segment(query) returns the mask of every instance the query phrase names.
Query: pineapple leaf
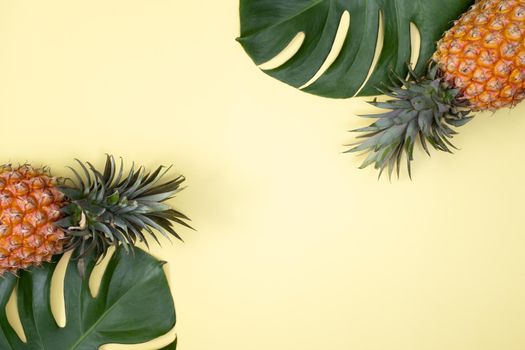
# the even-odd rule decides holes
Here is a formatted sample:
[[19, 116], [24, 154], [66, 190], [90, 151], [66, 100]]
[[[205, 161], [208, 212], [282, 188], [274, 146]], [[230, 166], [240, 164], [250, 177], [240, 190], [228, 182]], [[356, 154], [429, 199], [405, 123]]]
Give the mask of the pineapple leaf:
[[[143, 232], [147, 232], [157, 242], [156, 232], [168, 237], [172, 236], [180, 239], [178, 233], [172, 228], [172, 224], [178, 224], [191, 228], [185, 221], [190, 221], [185, 215], [174, 210], [166, 202], [182, 189], [181, 185], [185, 179], [182, 175], [163, 182], [164, 177], [171, 167], [159, 167], [150, 173], [142, 166], [137, 168], [133, 165], [127, 173], [123, 170], [123, 161], [118, 167], [113, 156], [108, 154], [103, 172], [98, 171], [92, 164], [79, 162], [81, 170], [80, 172], [73, 170], [73, 174], [77, 181], [70, 181], [59, 188], [71, 203], [62, 209], [65, 216], [58, 224], [70, 234], [71, 238], [66, 249], [81, 247], [78, 256], [85, 256], [83, 248], [94, 250], [96, 257], [104, 255], [109, 246], [122, 244], [126, 250], [138, 241], [147, 243]], [[87, 218], [85, 228], [80, 221], [83, 216]], [[156, 220], [159, 216], [164, 220]], [[78, 232], [79, 227], [82, 232]]]
[[393, 99], [381, 104], [375, 104], [380, 108], [392, 109], [399, 105], [406, 106], [393, 115], [391, 111], [375, 115], [376, 121], [368, 127], [352, 130], [356, 132], [365, 133], [358, 137], [359, 142], [346, 152], [357, 152], [362, 151], [369, 154], [360, 167], [361, 169], [373, 164], [381, 176], [385, 168], [388, 168], [389, 179], [395, 169], [399, 178], [401, 159], [404, 155], [406, 159], [409, 177], [412, 177], [411, 163], [415, 144], [419, 140], [426, 153], [430, 155], [429, 148], [427, 142], [435, 149], [445, 152], [452, 153], [451, 148], [457, 149], [450, 140], [457, 132], [449, 126], [459, 127], [471, 120], [470, 111], [461, 107], [461, 100], [443, 100], [442, 96], [447, 96], [450, 89], [446, 83], [441, 83], [434, 73], [434, 65], [430, 64], [427, 77], [411, 77], [409, 81], [405, 81], [403, 87], [391, 87], [389, 92]]
[[[66, 312], [66, 327], [59, 327], [51, 312], [50, 302], [51, 292], [51, 280], [57, 266], [57, 259], [40, 267], [21, 272], [19, 277], [12, 275], [5, 276], [0, 282], [0, 350], [31, 350], [35, 349], [56, 350], [93, 350], [109, 343], [134, 344], [143, 343], [165, 334], [174, 327], [176, 320], [173, 302], [168, 282], [162, 267], [163, 263], [141, 250], [134, 247], [134, 254], [129, 254], [119, 247], [111, 258], [103, 276], [100, 288], [96, 297], [92, 296], [89, 285], [89, 279], [96, 262], [91, 256], [86, 259], [85, 274], [81, 275], [75, 261], [71, 260], [67, 265], [64, 283], [64, 297]], [[20, 320], [28, 342], [22, 342], [7, 320], [6, 305], [17, 284], [16, 290]], [[164, 349], [176, 349], [176, 341]]]
[[[241, 34], [238, 40], [246, 52], [257, 65], [268, 62], [286, 48], [299, 33], [304, 33], [304, 39], [298, 51], [284, 64], [262, 71], [281, 81], [308, 93], [335, 98], [348, 98], [357, 94], [363, 96], [380, 94], [378, 89], [384, 82], [388, 82], [392, 71], [399, 77], [406, 77], [408, 73], [406, 62], [410, 61], [412, 52], [410, 24], [415, 23], [422, 38], [418, 62], [412, 75], [421, 75], [435, 49], [436, 42], [460, 14], [464, 13], [475, 0], [240, 0], [240, 14]], [[339, 54], [335, 60], [321, 76], [310, 85], [306, 85], [319, 71], [332, 49], [342, 16], [347, 11], [350, 15], [350, 25]], [[370, 77], [367, 82], [368, 73], [373, 64], [379, 37], [383, 37], [380, 55]], [[379, 31], [381, 21], [383, 22], [384, 37]], [[395, 85], [400, 85], [403, 81], [398, 81]]]
[[120, 196], [119, 192], [115, 190], [113, 194], [107, 197], [106, 202], [109, 205], [114, 205], [118, 203], [120, 198]]

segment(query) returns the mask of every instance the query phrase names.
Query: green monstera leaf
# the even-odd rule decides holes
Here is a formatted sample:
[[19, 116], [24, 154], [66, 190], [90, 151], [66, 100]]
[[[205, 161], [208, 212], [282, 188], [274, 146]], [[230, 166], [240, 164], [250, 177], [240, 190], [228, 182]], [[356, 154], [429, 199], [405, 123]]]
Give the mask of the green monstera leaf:
[[[305, 35], [301, 46], [292, 58], [279, 67], [264, 71], [269, 75], [297, 88], [302, 87], [314, 77], [321, 67], [332, 49], [342, 16], [347, 11], [350, 16], [350, 25], [339, 55], [326, 71], [314, 82], [301, 90], [323, 96], [337, 98], [347, 98], [356, 95], [373, 95], [378, 93], [377, 87], [390, 80], [393, 71], [403, 77], [407, 76], [407, 65], [411, 57], [411, 22], [418, 28], [421, 39], [419, 58], [415, 71], [421, 74], [435, 49], [435, 43], [450, 26], [453, 20], [457, 18], [473, 4], [475, 0], [240, 0], [241, 35], [238, 39], [247, 53], [258, 66], [277, 56], [301, 31]], [[383, 21], [384, 35], [382, 50], [370, 77], [366, 80], [374, 62], [375, 53], [378, 40], [380, 21]]]
[[177, 339], [175, 339], [175, 341], [169, 345], [159, 350], [176, 350], [177, 344]]
[[[0, 350], [95, 350], [107, 343], [135, 344], [148, 341], [165, 334], [175, 326], [175, 310], [167, 279], [162, 268], [163, 263], [143, 251], [136, 248], [134, 254], [127, 254], [123, 248], [118, 248], [111, 258], [105, 271], [97, 296], [93, 298], [89, 286], [89, 278], [95, 265], [92, 261], [87, 261], [84, 276], [81, 275], [75, 261], [70, 261], [67, 267], [64, 282], [64, 296], [66, 315], [66, 325], [62, 328], [56, 322], [51, 312], [50, 299], [51, 279], [56, 268], [57, 263], [49, 263], [42, 267], [22, 272], [18, 278], [11, 275], [4, 277], [0, 284]], [[23, 342], [18, 336], [8, 322], [5, 305], [17, 284], [18, 311], [27, 342]], [[175, 350], [176, 342], [165, 348]]]

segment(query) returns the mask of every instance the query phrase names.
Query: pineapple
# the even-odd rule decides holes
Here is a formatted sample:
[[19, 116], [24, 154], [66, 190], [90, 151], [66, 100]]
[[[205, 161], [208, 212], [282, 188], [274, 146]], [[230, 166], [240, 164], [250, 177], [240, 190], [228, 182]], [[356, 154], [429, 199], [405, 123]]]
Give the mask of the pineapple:
[[149, 174], [141, 167], [136, 170], [132, 167], [125, 175], [122, 160], [118, 166], [113, 157], [108, 155], [103, 171], [99, 171], [89, 163], [85, 164], [78, 161], [83, 176], [71, 167], [75, 180], [52, 177], [47, 168], [34, 168], [27, 164], [15, 167], [6, 165], [0, 167], [0, 275], [6, 272], [16, 273], [18, 270], [40, 265], [50, 260], [53, 256], [72, 249], [79, 262], [90, 253], [96, 259], [104, 255], [110, 246], [121, 245], [128, 250], [139, 241], [148, 244], [144, 233], [150, 234], [158, 243], [155, 231], [167, 236], [180, 237], [173, 228], [174, 222], [188, 227], [187, 217], [163, 203], [180, 190], [184, 177], [180, 176], [169, 181], [161, 182], [168, 169], [161, 167]]
[[425, 151], [429, 153], [428, 143], [435, 149], [451, 153], [451, 148], [455, 148], [449, 139], [457, 132], [453, 129], [463, 125], [472, 119], [472, 112], [491, 111], [514, 106], [525, 98], [525, 0], [479, 0], [462, 16], [437, 44], [437, 49], [429, 65], [428, 73], [423, 77], [419, 77], [412, 70], [408, 79], [395, 78], [400, 81], [385, 89], [384, 93], [392, 99], [382, 103], [376, 100], [372, 102], [373, 106], [390, 110], [386, 113], [364, 116], [378, 119], [373, 125], [353, 131], [365, 133], [358, 137], [363, 139], [347, 152], [365, 151], [368, 155], [360, 168], [373, 164], [381, 173], [387, 168], [390, 176], [395, 168], [399, 177], [401, 157], [405, 154], [410, 177], [415, 143], [419, 139]]

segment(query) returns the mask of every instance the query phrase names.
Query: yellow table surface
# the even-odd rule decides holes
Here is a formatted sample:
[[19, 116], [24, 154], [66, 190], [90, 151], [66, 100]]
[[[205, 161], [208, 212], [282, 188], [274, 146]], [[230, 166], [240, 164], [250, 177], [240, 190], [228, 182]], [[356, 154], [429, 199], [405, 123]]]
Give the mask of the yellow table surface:
[[153, 247], [152, 254], [169, 262], [167, 269], [177, 309], [177, 328], [158, 342], [135, 346], [105, 346], [106, 349], [156, 349], [178, 335], [181, 350], [502, 350], [525, 349], [525, 249], [524, 196], [525, 104], [493, 114], [481, 114], [454, 140], [461, 150], [454, 155], [433, 152], [431, 160], [418, 150], [413, 180], [377, 181], [375, 171], [356, 169], [362, 159], [341, 153], [354, 136], [346, 131], [366, 124], [356, 114], [374, 111], [362, 99], [330, 100], [300, 92], [261, 73], [234, 39], [239, 34], [238, 1], [115, 0], [67, 1], [0, 0], [0, 71], [1, 161], [49, 165], [56, 175], [65, 175], [75, 156], [102, 165], [105, 151], [151, 167], [169, 163], [188, 178], [188, 187], [170, 203], [191, 217], [197, 232], [181, 229], [185, 242], [164, 243], [163, 248]]

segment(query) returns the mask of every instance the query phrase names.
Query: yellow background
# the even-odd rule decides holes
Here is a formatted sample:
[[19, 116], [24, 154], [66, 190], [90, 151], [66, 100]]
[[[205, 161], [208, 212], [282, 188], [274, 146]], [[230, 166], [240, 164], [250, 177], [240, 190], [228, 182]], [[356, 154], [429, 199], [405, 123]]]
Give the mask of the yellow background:
[[[169, 262], [168, 271], [177, 310], [180, 350], [343, 350], [521, 350], [525, 348], [525, 260], [524, 187], [525, 105], [491, 114], [480, 114], [454, 141], [463, 149], [453, 156], [434, 152], [431, 160], [418, 151], [413, 182], [404, 176], [398, 181], [377, 180], [374, 170], [357, 170], [360, 159], [341, 153], [354, 136], [345, 131], [365, 124], [356, 114], [373, 111], [363, 100], [330, 100], [302, 93], [262, 74], [234, 40], [239, 33], [237, 1], [122, 0], [50, 1], [0, 0], [0, 145], [2, 161], [50, 165], [56, 175], [67, 175], [65, 168], [75, 156], [101, 165], [106, 151], [149, 166], [171, 163], [188, 178], [187, 187], [171, 204], [191, 217], [197, 232], [181, 229], [186, 243], [166, 244], [152, 253]], [[173, 332], [155, 344], [165, 344], [175, 336]], [[155, 349], [153, 343], [135, 349]]]

